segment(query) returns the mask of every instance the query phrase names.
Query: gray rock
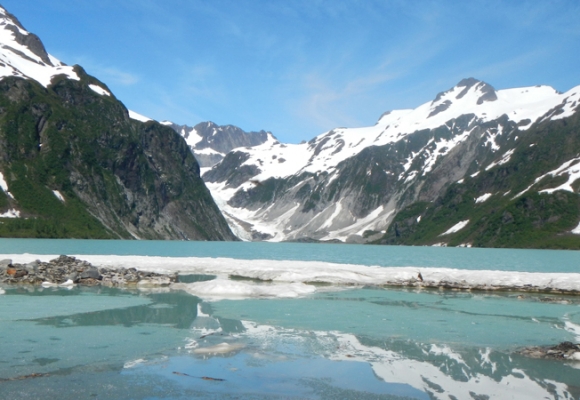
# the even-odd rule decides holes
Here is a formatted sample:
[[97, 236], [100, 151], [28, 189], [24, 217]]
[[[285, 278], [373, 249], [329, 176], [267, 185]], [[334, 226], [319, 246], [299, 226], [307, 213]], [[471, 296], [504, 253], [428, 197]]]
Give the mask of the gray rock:
[[80, 278], [83, 279], [91, 278], [92, 279], [99, 279], [101, 276], [97, 268], [95, 267], [88, 267], [90, 268], [86, 268], [80, 275]]
[[25, 265], [25, 268], [29, 273], [32, 272], [36, 273], [38, 271], [39, 263], [38, 261], [33, 261]]
[[4, 260], [0, 260], [0, 271], [6, 270], [8, 267], [12, 265], [12, 260], [10, 259], [2, 259]]
[[69, 280], [82, 285], [101, 285], [119, 287], [134, 286], [143, 281], [143, 285], [154, 286], [163, 286], [177, 281], [177, 274], [169, 275], [140, 271], [134, 268], [126, 268], [112, 269], [106, 268], [98, 269], [86, 261], [66, 256], [61, 256], [48, 262], [37, 260], [27, 264], [12, 264], [11, 260], [1, 260], [0, 264], [5, 269], [0, 269], [0, 282], [15, 284], [27, 284], [38, 285], [46, 281], [56, 284], [61, 284]]

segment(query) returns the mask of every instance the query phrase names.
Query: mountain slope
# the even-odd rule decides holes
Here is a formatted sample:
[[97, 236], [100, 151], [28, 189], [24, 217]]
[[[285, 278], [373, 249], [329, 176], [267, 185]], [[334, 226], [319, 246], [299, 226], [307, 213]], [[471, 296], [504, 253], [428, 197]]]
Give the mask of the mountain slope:
[[171, 129], [155, 122], [143, 123], [130, 118], [127, 110], [102, 82], [86, 74], [80, 66], [68, 67], [46, 53], [39, 39], [26, 31], [14, 17], [0, 7], [0, 188], [0, 236], [20, 237], [134, 238], [167, 239], [230, 240], [235, 239], [199, 175], [199, 167], [184, 140]]
[[580, 248], [580, 200], [578, 194], [580, 186], [577, 180], [580, 176], [580, 112], [569, 117], [542, 122], [531, 128], [505, 162], [486, 168], [478, 174], [464, 179], [449, 186], [442, 196], [432, 203], [416, 203], [400, 211], [385, 234], [376, 243], [388, 244], [461, 245], [487, 247]]
[[375, 126], [355, 129], [335, 129], [319, 136], [304, 145], [285, 145], [272, 140], [251, 149], [236, 149], [203, 176], [216, 200], [238, 235], [247, 239], [286, 240], [336, 240], [354, 242], [378, 240], [400, 211], [417, 202], [432, 202], [443, 196], [450, 185], [461, 179], [506, 163], [532, 127], [536, 127], [538, 123], [559, 120], [573, 115], [578, 106], [579, 87], [562, 94], [547, 86], [511, 89], [497, 91], [488, 84], [470, 78], [462, 81], [453, 88], [436, 96], [434, 100], [412, 110], [398, 110], [383, 114]]

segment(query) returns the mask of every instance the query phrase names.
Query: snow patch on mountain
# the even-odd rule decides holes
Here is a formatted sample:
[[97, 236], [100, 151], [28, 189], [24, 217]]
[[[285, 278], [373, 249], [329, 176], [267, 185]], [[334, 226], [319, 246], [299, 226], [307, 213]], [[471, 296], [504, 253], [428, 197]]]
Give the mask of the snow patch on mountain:
[[501, 159], [488, 165], [485, 169], [487, 171], [496, 166], [506, 164], [511, 158], [515, 150], [516, 149], [513, 149], [509, 150], [503, 155]]
[[20, 218], [20, 211], [13, 209], [9, 209], [9, 210], [1, 214], [0, 213], [0, 218]]
[[482, 203], [489, 199], [492, 195], [492, 193], [486, 193], [476, 198], [475, 199], [475, 203]]
[[559, 176], [568, 175], [568, 180], [563, 184], [555, 188], [541, 190], [539, 193], [552, 193], [558, 190], [568, 191], [574, 193], [574, 188], [573, 190], [572, 185], [576, 180], [580, 179], [580, 163], [579, 165], [580, 158], [575, 158], [565, 163], [561, 166], [555, 170], [551, 171], [539, 178], [540, 181], [543, 177], [550, 176]]
[[497, 126], [499, 127], [489, 129], [486, 133], [486, 142], [483, 144], [486, 146], [490, 146], [491, 150], [494, 152], [500, 150], [500, 146], [497, 142], [497, 138], [503, 134], [504, 133], [503, 128], [503, 126], [499, 125]]
[[430, 172], [439, 158], [449, 153], [454, 147], [468, 138], [472, 131], [472, 130], [467, 130], [460, 134], [455, 136], [449, 140], [444, 139], [437, 142], [432, 141], [436, 148], [429, 152], [426, 161], [425, 159], [424, 167], [422, 173], [423, 176]]
[[55, 197], [59, 200], [64, 203], [65, 201], [65, 199], [61, 193], [57, 190], [52, 190], [53, 193]]
[[563, 99], [560, 104], [556, 105], [552, 110], [543, 116], [542, 121], [549, 120], [547, 119], [555, 120], [562, 119], [570, 116], [580, 109], [580, 86], [576, 86], [565, 93], [561, 96]]
[[24, 29], [17, 19], [0, 6], [0, 78], [14, 76], [35, 80], [45, 87], [51, 84], [52, 78], [58, 75], [65, 75], [70, 79], [81, 80], [74, 71], [73, 67], [67, 66], [51, 55], [47, 54], [40, 40], [34, 35]]
[[180, 133], [185, 139], [187, 143], [190, 147], [195, 148], [196, 145], [203, 140], [202, 136], [198, 134], [197, 130], [194, 128], [188, 131], [184, 128], [183, 127]]
[[110, 96], [111, 96], [111, 93], [108, 91], [97, 85], [91, 84], [90, 83], [89, 88], [99, 95]]
[[136, 112], [131, 110], [128, 110], [129, 116], [132, 119], [142, 122], [148, 122], [153, 120]]
[[8, 192], [8, 186], [4, 178], [4, 176], [2, 172], [0, 172], [0, 187], [4, 192]]
[[470, 221], [468, 220], [463, 220], [465, 221], [461, 221], [453, 226], [443, 233], [438, 236], [442, 236], [458, 232], [459, 231], [466, 227], [467, 225]]
[[387, 210], [385, 206], [380, 206], [365, 217], [360, 219], [355, 219], [352, 224], [337, 230], [332, 231], [321, 239], [326, 241], [337, 240], [344, 242], [348, 240], [351, 235], [363, 236], [366, 231], [376, 231], [386, 226], [387, 222], [394, 212], [396, 210]]
[[542, 190], [538, 193], [553, 193], [554, 191], [561, 190], [574, 192], [572, 185], [576, 180], [580, 179], [580, 157], [577, 157], [565, 162], [559, 167], [542, 175], [534, 180], [534, 182], [525, 189], [514, 196], [512, 199], [519, 197], [528, 191], [543, 179], [549, 176], [553, 177], [558, 176], [568, 175], [568, 180], [563, 184], [555, 188]]

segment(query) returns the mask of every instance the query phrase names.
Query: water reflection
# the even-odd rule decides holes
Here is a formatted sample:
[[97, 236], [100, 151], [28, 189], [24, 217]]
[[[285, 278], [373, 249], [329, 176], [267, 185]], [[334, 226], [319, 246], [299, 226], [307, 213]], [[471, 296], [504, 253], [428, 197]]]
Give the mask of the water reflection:
[[[24, 398], [49, 397], [68, 399], [101, 397], [110, 399], [139, 398], [358, 398], [468, 399], [473, 398], [580, 398], [578, 365], [525, 358], [514, 353], [515, 349], [535, 337], [535, 344], [543, 344], [543, 340], [568, 338], [565, 323], [578, 324], [579, 307], [576, 300], [553, 298], [546, 300], [538, 296], [523, 299], [511, 294], [494, 295], [365, 289], [323, 294], [304, 299], [227, 301], [204, 303], [199, 298], [180, 292], [132, 292], [103, 288], [85, 288], [69, 290], [29, 291], [7, 289], [0, 306], [1, 325], [0, 392], [0, 398]], [[21, 318], [35, 315], [48, 304], [53, 308], [40, 317]], [[33, 378], [15, 379], [40, 373]]]
[[[192, 337], [191, 354], [204, 360], [180, 366], [189, 374], [193, 376], [208, 372], [219, 373], [221, 378], [237, 382], [240, 374], [236, 371], [251, 369], [262, 379], [269, 379], [268, 370], [283, 369], [286, 376], [296, 378], [295, 386], [301, 390], [305, 387], [326, 387], [327, 393], [373, 393], [416, 398], [450, 399], [477, 398], [578, 398], [580, 391], [577, 385], [578, 371], [570, 364], [545, 360], [535, 360], [488, 348], [415, 342], [411, 340], [379, 340], [375, 338], [337, 332], [288, 329], [242, 321], [245, 331], [227, 336], [213, 321], [211, 327], [198, 325], [191, 333], [198, 333]], [[221, 344], [223, 349], [233, 348], [238, 343], [244, 343], [246, 347], [241, 352], [211, 351]], [[315, 372], [297, 362], [305, 359], [321, 368]], [[343, 378], [344, 368], [348, 369], [350, 374], [361, 375], [354, 381]], [[312, 378], [307, 385], [299, 384], [308, 376]], [[219, 332], [219, 335], [208, 335], [208, 331]], [[369, 366], [373, 372], [362, 373]], [[243, 379], [251, 379], [245, 371]], [[223, 357], [229, 357], [225, 365]], [[180, 367], [179, 362], [172, 367]]]
[[34, 321], [40, 325], [48, 325], [63, 328], [75, 326], [95, 326], [118, 325], [129, 327], [141, 324], [153, 324], [169, 326], [180, 329], [186, 329], [191, 326], [196, 317], [198, 298], [179, 292], [170, 292], [168, 293], [156, 293], [148, 294], [147, 297], [151, 300], [151, 304], [123, 308], [119, 308], [71, 315], [38, 319]]

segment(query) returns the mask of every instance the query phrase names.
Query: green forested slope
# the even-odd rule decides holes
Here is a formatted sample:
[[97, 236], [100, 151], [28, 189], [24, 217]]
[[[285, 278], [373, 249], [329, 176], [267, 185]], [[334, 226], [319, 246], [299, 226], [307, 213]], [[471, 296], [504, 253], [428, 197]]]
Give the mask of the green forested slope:
[[[47, 89], [34, 81], [11, 77], [0, 80], [0, 169], [8, 186], [9, 193], [0, 190], [0, 214], [13, 209], [20, 212], [20, 218], [0, 218], [0, 236], [11, 237], [138, 238], [167, 239], [230, 240], [235, 239], [199, 175], [199, 166], [182, 138], [171, 129], [154, 122], [143, 123], [130, 119], [126, 108], [113, 96], [96, 94], [88, 85], [106, 86], [76, 66], [80, 81], [57, 76]], [[52, 191], [59, 191], [66, 201], [59, 200]]]

